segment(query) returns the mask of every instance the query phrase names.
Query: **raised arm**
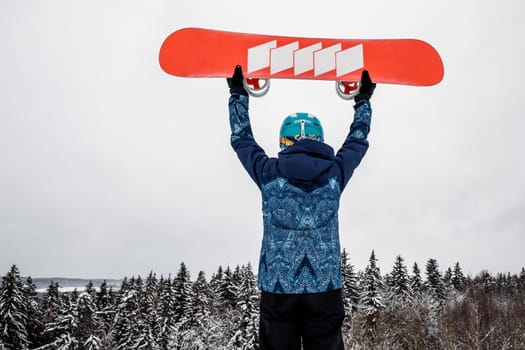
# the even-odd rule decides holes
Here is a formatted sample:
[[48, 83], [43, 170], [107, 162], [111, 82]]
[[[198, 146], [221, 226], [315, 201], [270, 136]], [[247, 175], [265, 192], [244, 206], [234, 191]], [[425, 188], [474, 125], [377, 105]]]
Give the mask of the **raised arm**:
[[243, 75], [241, 66], [237, 66], [232, 77], [227, 80], [231, 95], [229, 99], [229, 116], [231, 131], [231, 144], [239, 159], [246, 170], [259, 187], [261, 187], [262, 170], [264, 165], [268, 158], [264, 151], [256, 142], [253, 136], [249, 116], [249, 98], [243, 84]]
[[343, 145], [336, 154], [336, 159], [342, 170], [343, 175], [341, 181], [342, 189], [346, 186], [354, 171], [360, 163], [366, 152], [369, 145], [367, 137], [370, 130], [371, 118], [372, 113], [370, 100], [376, 85], [371, 79], [366, 69], [362, 74], [360, 89], [359, 94], [355, 97], [354, 114], [354, 119], [350, 127], [350, 130]]

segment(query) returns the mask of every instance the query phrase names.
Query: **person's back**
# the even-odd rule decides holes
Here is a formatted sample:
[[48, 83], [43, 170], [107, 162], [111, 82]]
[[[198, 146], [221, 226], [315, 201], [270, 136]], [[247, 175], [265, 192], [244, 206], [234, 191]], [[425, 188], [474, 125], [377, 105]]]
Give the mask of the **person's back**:
[[362, 76], [368, 90], [356, 98], [354, 121], [343, 145], [335, 155], [332, 147], [324, 143], [322, 127], [316, 118], [306, 113], [299, 113], [287, 117], [283, 123], [280, 134], [281, 151], [276, 158], [270, 158], [254, 140], [248, 116], [248, 96], [242, 84], [242, 69], [238, 66], [229, 82], [231, 95], [229, 103], [232, 146], [244, 166], [261, 191], [264, 229], [258, 272], [258, 285], [262, 292], [261, 307], [260, 349], [300, 349], [301, 337], [306, 349], [343, 349], [340, 328], [344, 315], [341, 293], [340, 248], [338, 229], [338, 212], [340, 195], [368, 148], [367, 135], [369, 131], [371, 112], [369, 100], [375, 86], [366, 73]]

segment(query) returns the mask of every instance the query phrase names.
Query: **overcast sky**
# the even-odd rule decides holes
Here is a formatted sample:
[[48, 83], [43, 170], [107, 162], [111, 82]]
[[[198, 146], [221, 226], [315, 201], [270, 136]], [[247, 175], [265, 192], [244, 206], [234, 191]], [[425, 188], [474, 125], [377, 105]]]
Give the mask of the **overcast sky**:
[[[158, 51], [165, 37], [175, 30], [190, 26], [268, 34], [342, 38], [418, 38], [429, 42], [443, 55], [445, 79], [434, 87], [379, 85], [373, 98], [373, 120], [369, 150], [342, 197], [340, 213], [340, 238], [357, 270], [364, 269], [374, 248], [383, 273], [390, 272], [395, 256], [401, 254], [409, 267], [417, 261], [422, 267], [430, 257], [437, 259], [442, 271], [458, 261], [466, 273], [475, 275], [482, 270], [517, 273], [524, 266], [525, 226], [524, 97], [525, 25], [525, 4], [522, 0], [360, 1], [140, 1], [0, 0], [0, 275], [16, 262], [23, 275], [98, 278], [117, 278], [154, 271], [164, 275], [176, 273], [182, 260], [189, 266], [193, 279], [203, 269], [209, 278], [219, 265], [257, 264], [262, 234], [260, 195], [230, 148], [227, 105], [228, 91], [224, 79], [185, 79], [166, 75], [158, 65]], [[304, 111], [317, 115], [323, 123], [327, 142], [337, 149], [342, 144], [353, 116], [352, 103], [338, 98], [332, 82], [274, 80], [268, 96], [250, 101], [254, 135], [270, 156], [278, 153], [278, 132], [282, 119], [291, 112]]]

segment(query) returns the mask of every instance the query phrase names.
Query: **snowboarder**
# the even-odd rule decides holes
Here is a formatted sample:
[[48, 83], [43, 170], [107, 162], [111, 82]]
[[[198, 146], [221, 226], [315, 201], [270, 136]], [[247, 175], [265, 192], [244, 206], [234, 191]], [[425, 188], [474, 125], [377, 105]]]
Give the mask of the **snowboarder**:
[[242, 66], [236, 66], [232, 77], [227, 79], [230, 90], [229, 115], [231, 130], [231, 144], [242, 164], [261, 191], [264, 230], [258, 270], [258, 286], [261, 291], [259, 341], [261, 350], [300, 350], [302, 345], [305, 350], [319, 350], [344, 349], [341, 328], [344, 317], [344, 310], [341, 291], [342, 281], [340, 266], [340, 247], [338, 229], [338, 212], [340, 195], [368, 149], [367, 136], [370, 130], [371, 112], [370, 100], [376, 85], [372, 82], [368, 72], [363, 70], [360, 90], [355, 99], [353, 123], [342, 147], [334, 154], [333, 148], [324, 143], [323, 129], [318, 119], [307, 113], [296, 113], [285, 118], [280, 129], [280, 151], [277, 158], [267, 156], [254, 139], [251, 128], [248, 109], [249, 98], [243, 84]]

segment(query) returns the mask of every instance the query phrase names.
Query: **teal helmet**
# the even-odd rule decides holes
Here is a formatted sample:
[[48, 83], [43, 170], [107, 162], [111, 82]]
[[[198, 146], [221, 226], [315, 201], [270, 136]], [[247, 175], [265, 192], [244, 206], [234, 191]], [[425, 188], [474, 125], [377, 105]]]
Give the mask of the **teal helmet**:
[[283, 150], [294, 144], [297, 141], [303, 139], [309, 139], [322, 142], [324, 141], [324, 133], [320, 122], [318, 118], [308, 113], [296, 113], [286, 117], [283, 122], [280, 131], [279, 140], [280, 138], [280, 148]]

